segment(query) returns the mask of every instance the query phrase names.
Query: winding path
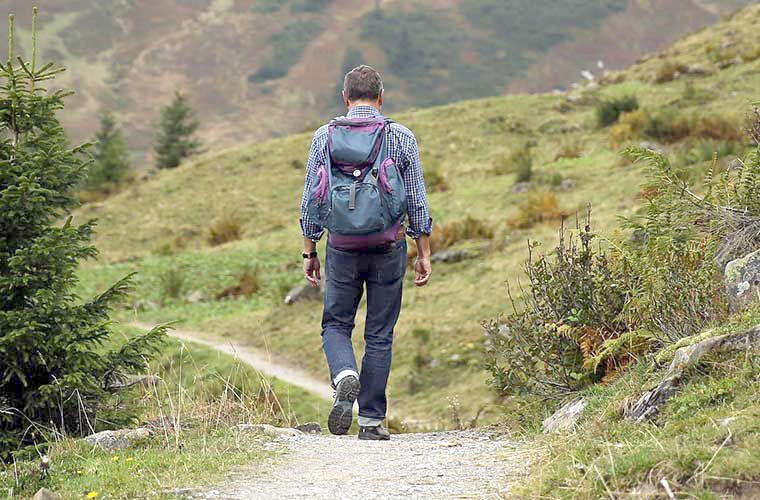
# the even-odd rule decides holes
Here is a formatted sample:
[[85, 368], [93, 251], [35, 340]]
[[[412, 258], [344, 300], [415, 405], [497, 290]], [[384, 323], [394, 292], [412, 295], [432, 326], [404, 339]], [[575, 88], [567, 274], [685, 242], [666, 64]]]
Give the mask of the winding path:
[[[296, 386], [328, 400], [333, 400], [333, 390], [327, 382], [318, 379], [295, 367], [277, 362], [266, 352], [246, 346], [234, 341], [228, 341], [212, 340], [202, 333], [189, 330], [174, 329], [168, 331], [169, 336], [185, 341], [200, 344], [229, 355], [233, 356], [267, 376], [279, 379], [291, 385]], [[146, 330], [152, 329], [155, 325], [142, 322], [130, 322], [131, 326]]]

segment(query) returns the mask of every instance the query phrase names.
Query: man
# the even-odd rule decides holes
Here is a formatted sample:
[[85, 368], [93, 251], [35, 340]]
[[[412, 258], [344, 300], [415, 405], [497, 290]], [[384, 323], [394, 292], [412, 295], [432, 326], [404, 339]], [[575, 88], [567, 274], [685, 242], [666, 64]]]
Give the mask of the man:
[[[360, 65], [345, 75], [342, 96], [348, 112], [342, 123], [385, 123], [378, 133], [383, 136], [387, 164], [397, 166], [403, 184], [398, 190], [386, 189], [388, 193], [404, 192], [408, 228], [398, 225], [392, 230], [391, 241], [378, 245], [368, 243], [366, 248], [341, 248], [340, 239], [331, 227], [326, 252], [326, 282], [322, 323], [323, 346], [336, 392], [334, 403], [328, 419], [328, 427], [333, 434], [346, 434], [353, 422], [352, 407], [358, 396], [359, 406], [359, 439], [386, 440], [391, 436], [383, 424], [387, 409], [386, 388], [390, 370], [393, 330], [400, 313], [403, 282], [407, 259], [405, 233], [416, 241], [415, 286], [427, 285], [431, 275], [429, 238], [432, 227], [416, 137], [408, 128], [384, 119], [381, 114], [384, 93], [381, 75], [370, 66]], [[330, 138], [334, 126], [325, 125], [315, 132], [310, 151], [301, 210], [301, 223], [304, 245], [304, 277], [315, 287], [321, 279], [320, 263], [316, 250], [316, 243], [323, 235], [325, 227], [317, 221], [309, 207], [316, 186], [325, 175], [342, 175], [332, 171], [332, 164], [337, 162]], [[367, 290], [367, 312], [364, 336], [366, 346], [360, 375], [351, 342], [356, 312], [365, 286]], [[356, 169], [352, 173], [358, 179], [373, 179], [364, 170]], [[370, 169], [372, 175], [377, 175], [376, 167]], [[354, 197], [356, 186], [350, 186]]]

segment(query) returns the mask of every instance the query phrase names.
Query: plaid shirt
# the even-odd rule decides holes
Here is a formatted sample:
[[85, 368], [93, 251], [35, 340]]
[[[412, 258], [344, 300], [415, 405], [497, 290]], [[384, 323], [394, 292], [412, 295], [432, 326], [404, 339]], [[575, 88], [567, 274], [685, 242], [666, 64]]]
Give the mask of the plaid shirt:
[[[417, 142], [415, 136], [408, 128], [392, 122], [386, 130], [386, 137], [389, 155], [400, 167], [407, 194], [408, 212], [408, 221], [407, 234], [415, 239], [424, 234], [431, 235], [432, 225]], [[324, 229], [309, 219], [306, 208], [314, 180], [316, 179], [319, 166], [326, 162], [328, 127], [326, 125], [319, 128], [315, 133], [312, 143], [307, 164], [305, 183], [301, 206], [301, 217], [300, 222], [303, 235], [316, 242], [323, 236]], [[367, 118], [379, 115], [379, 111], [370, 106], [360, 105], [350, 109], [346, 116], [350, 118], [356, 117]]]

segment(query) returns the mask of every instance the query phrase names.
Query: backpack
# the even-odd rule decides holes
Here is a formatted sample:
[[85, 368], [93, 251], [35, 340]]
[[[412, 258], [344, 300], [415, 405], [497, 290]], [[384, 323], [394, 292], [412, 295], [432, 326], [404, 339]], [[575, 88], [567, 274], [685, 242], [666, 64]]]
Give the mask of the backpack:
[[329, 242], [335, 247], [341, 249], [364, 249], [394, 242], [407, 210], [406, 191], [399, 168], [389, 155], [386, 131], [392, 120], [379, 116], [370, 118], [336, 118], [329, 123], [326, 157], [326, 162], [317, 169], [317, 181], [311, 191], [307, 204], [307, 210], [311, 219], [329, 231]]

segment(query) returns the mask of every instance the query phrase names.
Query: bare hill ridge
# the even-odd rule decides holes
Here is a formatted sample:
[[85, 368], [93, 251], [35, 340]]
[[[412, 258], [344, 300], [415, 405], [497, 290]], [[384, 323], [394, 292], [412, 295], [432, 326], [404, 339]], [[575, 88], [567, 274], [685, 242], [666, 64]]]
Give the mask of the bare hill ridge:
[[[510, 90], [545, 91], [577, 80], [581, 69], [594, 67], [598, 59], [606, 60], [610, 68], [623, 68], [647, 52], [663, 48], [681, 35], [716, 21], [719, 16], [751, 2], [744, 0], [623, 0], [552, 2], [519, 1], [508, 4], [495, 0], [422, 0], [412, 3], [389, 0], [366, 2], [343, 0], [129, 0], [102, 2], [94, 0], [41, 1], [42, 46], [47, 48], [44, 55], [70, 68], [62, 83], [78, 90], [62, 119], [75, 140], [87, 139], [97, 126], [96, 113], [103, 108], [114, 109], [125, 126], [131, 147], [142, 153], [148, 150], [160, 106], [166, 103], [177, 88], [187, 92], [203, 121], [202, 133], [210, 149], [295, 132], [341, 109], [337, 91], [342, 71], [361, 60], [377, 65], [386, 75], [390, 111], [502, 94]], [[4, 0], [0, 2], [0, 14], [16, 13], [22, 31], [29, 28], [29, 3], [25, 0]]]

